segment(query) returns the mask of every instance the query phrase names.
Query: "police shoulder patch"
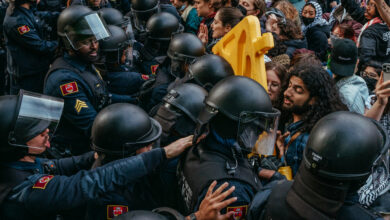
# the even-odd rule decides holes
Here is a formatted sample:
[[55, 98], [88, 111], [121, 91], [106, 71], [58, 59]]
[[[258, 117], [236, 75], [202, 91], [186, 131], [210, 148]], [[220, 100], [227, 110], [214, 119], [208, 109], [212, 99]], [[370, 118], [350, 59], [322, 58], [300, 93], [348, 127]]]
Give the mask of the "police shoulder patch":
[[128, 212], [128, 206], [120, 205], [107, 205], [107, 219], [113, 219], [115, 217]]
[[159, 65], [157, 63], [156, 65], [152, 65], [151, 68], [151, 72], [152, 74], [156, 74], [157, 69]]
[[234, 212], [233, 216], [229, 219], [233, 220], [236, 220], [245, 219], [247, 212], [247, 210], [248, 206], [246, 205], [242, 205], [244, 206], [227, 207], [227, 212], [229, 212], [233, 211]]
[[141, 74], [141, 78], [144, 80], [148, 80], [150, 77], [147, 75]]
[[22, 35], [30, 31], [30, 28], [26, 25], [24, 25], [17, 28], [17, 29], [20, 35]]
[[81, 109], [84, 108], [88, 108], [88, 105], [86, 104], [87, 103], [81, 100], [77, 99], [76, 98], [75, 109], [77, 112], [78, 113], [80, 113]]
[[48, 183], [54, 176], [52, 175], [46, 175], [48, 176], [44, 176], [39, 179], [33, 186], [32, 188], [41, 189], [45, 189]]
[[70, 94], [75, 93], [79, 91], [77, 83], [75, 81], [73, 82], [67, 83], [60, 86], [60, 89], [63, 96], [65, 96]]

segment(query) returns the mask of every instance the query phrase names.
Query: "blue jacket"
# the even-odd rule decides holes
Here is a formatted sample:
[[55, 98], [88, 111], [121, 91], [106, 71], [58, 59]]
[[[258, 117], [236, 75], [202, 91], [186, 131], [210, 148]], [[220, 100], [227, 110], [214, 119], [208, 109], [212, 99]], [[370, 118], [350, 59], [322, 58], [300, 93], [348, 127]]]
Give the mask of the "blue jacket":
[[[293, 173], [293, 177], [296, 174], [303, 158], [303, 154], [309, 135], [309, 133], [301, 133], [296, 139], [292, 141], [288, 147], [288, 148], [284, 157], [287, 163], [287, 165], [291, 167]], [[287, 129], [290, 133], [290, 134], [285, 140], [285, 146], [289, 143], [292, 137], [297, 133], [299, 129], [302, 124], [302, 120], [297, 122], [293, 123], [288, 126]]]
[[[56, 214], [61, 213], [67, 214], [79, 212], [80, 214], [85, 212], [85, 207], [90, 202], [99, 198], [103, 195], [107, 194], [119, 188], [132, 183], [150, 173], [166, 159], [164, 150], [160, 148], [133, 157], [115, 161], [93, 170], [83, 170], [83, 168], [72, 169], [70, 173], [62, 173], [51, 175], [44, 173], [32, 174], [13, 188], [4, 201], [1, 207], [1, 219], [55, 219]], [[1, 185], [6, 182], [2, 178]]]
[[[92, 73], [93, 83], [93, 88], [80, 74], [69, 69], [62, 68], [56, 69], [52, 72], [48, 74], [45, 84], [44, 93], [51, 96], [64, 98], [64, 108], [58, 128], [52, 140], [54, 148], [59, 145], [63, 148], [70, 149], [71, 155], [78, 155], [90, 150], [90, 135], [92, 124], [98, 112], [104, 107], [111, 102], [134, 102], [134, 98], [129, 96], [114, 94], [110, 94], [107, 89], [106, 85], [92, 64], [87, 63], [76, 57], [72, 57], [66, 53], [62, 56], [64, 61], [84, 75], [88, 72]], [[97, 90], [101, 96], [96, 96]], [[52, 65], [53, 68], [58, 59]]]
[[351, 112], [359, 113], [360, 114], [364, 114], [365, 110], [365, 102], [368, 98], [369, 95], [367, 86], [365, 82], [361, 77], [356, 75], [351, 75], [353, 76], [349, 76], [341, 78], [340, 80], [336, 82], [336, 86], [339, 90], [340, 97], [342, 101], [348, 108]]
[[33, 75], [39, 75], [44, 76], [48, 70], [51, 62], [53, 58], [54, 52], [58, 45], [56, 41], [48, 41], [44, 39], [44, 33], [42, 25], [38, 17], [35, 16], [32, 9], [30, 10], [16, 5], [12, 13], [6, 15], [4, 22], [4, 33], [8, 56], [7, 68], [10, 73], [18, 77], [21, 77]]

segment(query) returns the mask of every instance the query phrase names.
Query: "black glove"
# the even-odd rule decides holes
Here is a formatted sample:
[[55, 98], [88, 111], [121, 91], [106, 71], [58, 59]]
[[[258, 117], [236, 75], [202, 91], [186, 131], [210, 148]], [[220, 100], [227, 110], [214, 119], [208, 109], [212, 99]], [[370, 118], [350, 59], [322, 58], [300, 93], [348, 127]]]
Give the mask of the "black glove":
[[273, 170], [277, 171], [279, 167], [281, 167], [283, 164], [277, 157], [273, 156], [270, 156], [266, 157], [262, 157], [261, 160], [260, 167], [264, 169]]

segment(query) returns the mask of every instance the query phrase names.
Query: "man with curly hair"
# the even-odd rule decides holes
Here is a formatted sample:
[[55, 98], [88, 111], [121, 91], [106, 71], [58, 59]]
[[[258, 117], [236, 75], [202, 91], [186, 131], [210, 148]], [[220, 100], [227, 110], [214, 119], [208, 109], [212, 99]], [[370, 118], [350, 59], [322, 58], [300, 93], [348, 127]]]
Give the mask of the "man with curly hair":
[[346, 109], [345, 105], [340, 100], [337, 89], [334, 84], [329, 74], [320, 65], [310, 65], [299, 63], [295, 67], [291, 72], [288, 81], [288, 85], [286, 89], [285, 87], [282, 108], [283, 109], [282, 116], [286, 122], [290, 122], [284, 134], [279, 133], [277, 144], [282, 162], [292, 167], [293, 175], [295, 175], [302, 160], [303, 152], [310, 132], [316, 122], [324, 116], [332, 112]]

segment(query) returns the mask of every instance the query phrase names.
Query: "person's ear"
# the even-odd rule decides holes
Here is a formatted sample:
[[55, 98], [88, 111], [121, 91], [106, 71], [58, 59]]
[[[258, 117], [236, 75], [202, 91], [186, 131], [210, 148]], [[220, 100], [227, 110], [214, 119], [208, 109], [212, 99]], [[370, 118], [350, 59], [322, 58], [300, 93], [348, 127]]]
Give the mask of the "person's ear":
[[229, 32], [232, 28], [230, 24], [228, 24], [224, 26], [224, 28], [225, 34]]

